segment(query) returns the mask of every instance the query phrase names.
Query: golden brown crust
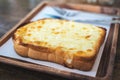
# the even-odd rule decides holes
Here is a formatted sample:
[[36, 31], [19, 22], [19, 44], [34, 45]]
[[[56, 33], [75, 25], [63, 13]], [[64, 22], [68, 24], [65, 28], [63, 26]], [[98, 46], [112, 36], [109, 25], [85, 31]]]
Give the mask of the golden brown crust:
[[14, 41], [14, 48], [17, 53], [22, 56], [27, 57], [28, 57], [28, 51], [30, 49], [26, 46], [18, 44], [14, 39], [13, 43]]
[[14, 42], [14, 48], [17, 53], [22, 56], [27, 57], [28, 57], [39, 60], [43, 60], [53, 62], [60, 64], [63, 64], [61, 65], [66, 66], [70, 68], [73, 68], [82, 70], [87, 71], [91, 70], [95, 60], [85, 61], [81, 60], [73, 59], [72, 64], [68, 64], [65, 60], [65, 57], [66, 55], [62, 53], [58, 48], [55, 53], [47, 53], [38, 51], [34, 49], [30, 48], [30, 46], [26, 46], [21, 44], [18, 44], [15, 40]]
[[93, 65], [95, 60], [91, 60], [86, 62], [86, 61], [77, 60], [73, 60], [73, 68], [80, 69], [81, 70], [88, 71], [92, 69]]
[[28, 57], [41, 60], [48, 60], [48, 53], [41, 52], [33, 49], [31, 48], [29, 48]]

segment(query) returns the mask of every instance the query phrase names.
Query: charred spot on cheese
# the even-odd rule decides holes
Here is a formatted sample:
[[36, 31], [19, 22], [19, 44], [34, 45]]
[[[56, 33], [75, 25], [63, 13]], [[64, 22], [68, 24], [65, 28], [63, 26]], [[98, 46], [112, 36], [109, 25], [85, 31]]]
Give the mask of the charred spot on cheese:
[[93, 50], [91, 49], [86, 50], [89, 52], [90, 52]]
[[76, 53], [81, 54], [85, 54], [85, 52], [83, 51], [79, 51]]
[[92, 36], [88, 35], [84, 37], [87, 39], [91, 37]]
[[38, 30], [39, 29], [43, 26], [38, 26]]
[[43, 21], [41, 21], [42, 24], [46, 24], [45, 23], [44, 19]]

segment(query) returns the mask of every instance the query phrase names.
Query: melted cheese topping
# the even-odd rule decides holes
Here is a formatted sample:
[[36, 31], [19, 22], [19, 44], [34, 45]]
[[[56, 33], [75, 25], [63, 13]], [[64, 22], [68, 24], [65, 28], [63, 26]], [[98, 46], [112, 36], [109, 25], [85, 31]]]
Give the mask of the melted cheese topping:
[[97, 43], [99, 39], [103, 37], [102, 33], [103, 29], [100, 28], [93, 25], [80, 23], [69, 21], [53, 19], [43, 19], [45, 20], [41, 20], [34, 22], [30, 23], [18, 29], [15, 34], [16, 38], [17, 40], [17, 38], [21, 40], [22, 40], [23, 43], [36, 45], [37, 46], [49, 47], [54, 49], [58, 47], [60, 47], [65, 51], [69, 51], [71, 53], [75, 53], [79, 51], [82, 51], [93, 50]]

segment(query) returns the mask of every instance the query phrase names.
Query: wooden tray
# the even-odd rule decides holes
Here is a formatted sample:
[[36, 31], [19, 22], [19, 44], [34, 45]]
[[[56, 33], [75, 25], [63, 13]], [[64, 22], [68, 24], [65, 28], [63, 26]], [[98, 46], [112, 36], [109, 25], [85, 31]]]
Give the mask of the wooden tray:
[[[71, 79], [89, 80], [110, 80], [111, 78], [113, 68], [114, 60], [116, 54], [116, 50], [118, 34], [118, 30], [120, 25], [118, 24], [111, 24], [110, 32], [109, 32], [108, 36], [103, 53], [102, 58], [100, 62], [96, 77], [92, 77], [84, 75], [82, 75], [70, 72], [64, 71], [49, 67], [36, 64], [24, 61], [19, 60], [6, 57], [0, 56], [0, 62], [10, 64], [21, 67], [26, 68], [32, 70], [34, 70], [47, 73], [60, 76], [65, 77]], [[23, 19], [16, 25], [7, 33], [0, 39], [0, 46], [2, 46], [13, 34], [16, 29], [22, 25], [23, 25], [28, 22], [41, 10], [46, 6], [57, 6], [61, 7], [66, 8], [77, 10], [86, 11], [95, 13], [99, 13], [113, 15], [119, 15], [119, 9], [106, 7], [96, 6], [84, 4], [64, 4], [49, 2], [44, 2], [40, 4]]]

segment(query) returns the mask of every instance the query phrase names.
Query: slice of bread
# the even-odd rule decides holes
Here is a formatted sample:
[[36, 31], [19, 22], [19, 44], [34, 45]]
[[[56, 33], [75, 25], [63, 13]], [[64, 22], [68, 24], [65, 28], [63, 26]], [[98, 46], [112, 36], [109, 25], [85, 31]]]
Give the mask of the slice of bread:
[[93, 65], [97, 54], [105, 38], [106, 33], [106, 29], [92, 25], [91, 24], [79, 23], [71, 21], [55, 19], [42, 19], [37, 21], [36, 21], [25, 25], [17, 29], [15, 33], [13, 38], [14, 46], [15, 50], [19, 55], [36, 59], [49, 61], [58, 63], [71, 68], [74, 68], [82, 70], [91, 70], [91, 69]]

